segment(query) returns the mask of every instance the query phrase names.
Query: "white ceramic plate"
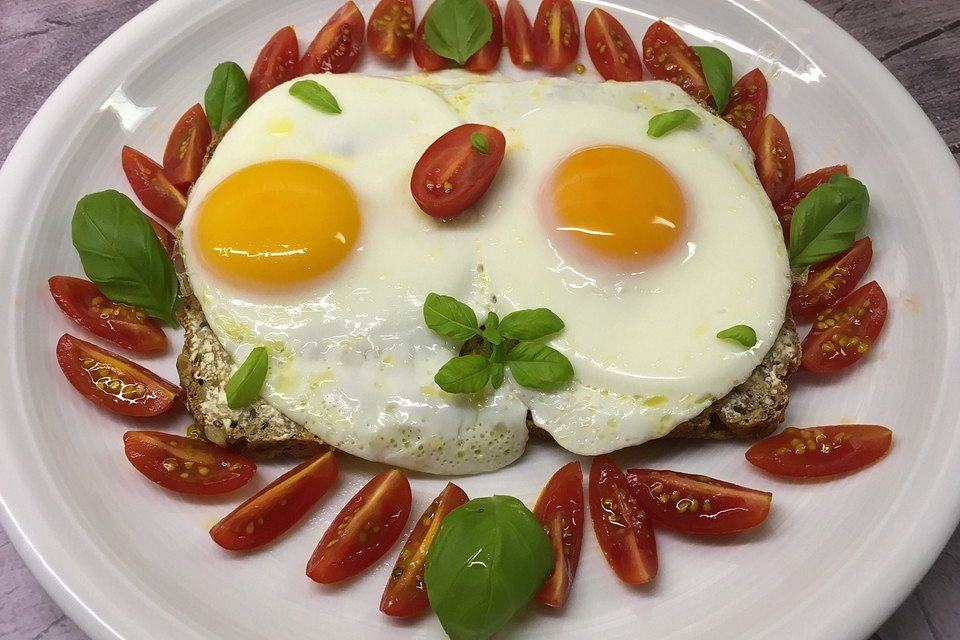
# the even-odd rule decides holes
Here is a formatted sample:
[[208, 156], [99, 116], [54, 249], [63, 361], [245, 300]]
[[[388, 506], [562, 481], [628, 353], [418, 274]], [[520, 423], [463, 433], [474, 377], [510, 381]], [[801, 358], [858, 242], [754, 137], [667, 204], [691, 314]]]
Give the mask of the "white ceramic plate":
[[[504, 637], [761, 638], [856, 638], [868, 635], [914, 587], [955, 527], [960, 506], [960, 395], [956, 274], [960, 273], [957, 166], [931, 124], [903, 88], [856, 42], [803, 2], [623, 0], [624, 4], [602, 2], [639, 38], [654, 16], [664, 16], [692, 42], [713, 42], [731, 52], [738, 74], [758, 64], [771, 78], [771, 106], [792, 133], [800, 171], [846, 161], [874, 197], [869, 228], [877, 253], [869, 275], [882, 283], [891, 301], [890, 319], [878, 348], [859, 368], [827, 380], [798, 376], [788, 417], [791, 423], [880, 422], [896, 430], [895, 448], [883, 462], [849, 478], [811, 485], [782, 482], [762, 475], [744, 461], [742, 443], [660, 443], [618, 455], [621, 462], [699, 472], [775, 492], [773, 514], [761, 531], [703, 542], [663, 531], [658, 537], [662, 571], [652, 587], [628, 588], [615, 580], [589, 532], [569, 607], [560, 614], [532, 606], [510, 625]], [[127, 187], [119, 166], [119, 148], [126, 143], [159, 157], [170, 127], [185, 107], [201, 98], [212, 67], [230, 58], [249, 68], [258, 49], [278, 26], [293, 23], [305, 41], [340, 0], [232, 1], [162, 0], [113, 35], [72, 73], [33, 120], [0, 173], [0, 265], [13, 294], [0, 319], [3, 341], [0, 488], [3, 524], [28, 564], [69, 615], [94, 638], [332, 638], [439, 637], [442, 631], [433, 616], [398, 625], [376, 610], [394, 553], [362, 577], [325, 589], [304, 578], [304, 562], [337, 509], [377, 467], [346, 460], [339, 487], [303, 524], [276, 545], [243, 557], [228, 556], [207, 538], [208, 526], [281, 470], [271, 465], [242, 494], [220, 499], [189, 499], [160, 491], [135, 472], [123, 457], [120, 435], [131, 423], [95, 409], [69, 387], [54, 361], [54, 344], [63, 331], [83, 333], [59, 314], [45, 288], [49, 275], [82, 273], [69, 239], [69, 220], [76, 200], [88, 191]], [[512, 493], [532, 505], [544, 481], [568, 456], [555, 446], [532, 442], [525, 457], [507, 470], [459, 481], [471, 496]], [[416, 514], [439, 492], [444, 479], [413, 477]], [[145, 364], [174, 377], [172, 354]], [[182, 430], [189, 420], [182, 414], [154, 426]], [[360, 0], [367, 16], [375, 0]], [[592, 3], [577, 3], [582, 19]]]

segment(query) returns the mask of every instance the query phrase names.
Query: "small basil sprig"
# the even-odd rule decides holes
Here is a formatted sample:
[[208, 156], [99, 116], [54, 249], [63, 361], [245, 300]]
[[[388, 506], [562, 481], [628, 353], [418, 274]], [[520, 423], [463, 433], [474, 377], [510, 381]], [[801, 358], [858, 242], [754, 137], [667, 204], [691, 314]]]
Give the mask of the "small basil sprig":
[[700, 59], [705, 77], [718, 112], [723, 112], [728, 104], [733, 85], [733, 72], [731, 59], [725, 52], [715, 47], [706, 46], [692, 47]]
[[833, 176], [828, 183], [814, 188], [796, 207], [790, 224], [789, 259], [792, 269], [799, 270], [831, 258], [849, 249], [856, 240], [856, 235], [864, 226], [869, 206], [869, 194], [864, 184], [853, 178], [839, 174]]
[[113, 189], [84, 196], [78, 201], [72, 220], [72, 241], [78, 252], [86, 276], [112, 301], [136, 307], [151, 316], [172, 325], [177, 326], [174, 311], [177, 300], [179, 283], [172, 261], [144, 214], [129, 197]]
[[754, 347], [757, 343], [757, 336], [755, 330], [751, 327], [747, 325], [735, 325], [717, 333], [716, 338], [737, 344], [748, 349]]
[[217, 133], [231, 125], [243, 114], [249, 105], [248, 88], [248, 80], [242, 68], [235, 62], [230, 61], [221, 63], [214, 69], [211, 79], [204, 96], [204, 107], [212, 130]]
[[444, 519], [427, 555], [424, 574], [424, 581], [431, 606], [451, 640], [485, 640], [505, 625], [515, 613], [531, 599], [550, 574], [554, 562], [552, 546], [542, 524], [518, 499], [507, 495], [474, 499], [450, 512]]
[[314, 80], [299, 80], [289, 87], [289, 94], [318, 110], [328, 114], [338, 114], [342, 113], [341, 107], [336, 99], [330, 91]]
[[663, 113], [654, 116], [650, 119], [647, 132], [649, 137], [658, 138], [676, 129], [692, 129], [698, 127], [701, 121], [699, 117], [692, 111], [688, 109], [680, 109]]
[[261, 390], [265, 381], [268, 367], [268, 356], [266, 348], [261, 345], [253, 349], [236, 372], [231, 377], [227, 383], [226, 388], [227, 405], [232, 409], [238, 409], [247, 406], [259, 398]]
[[461, 66], [489, 41], [493, 32], [493, 21], [489, 8], [480, 0], [436, 0], [427, 14], [424, 35], [431, 50], [440, 56], [453, 60]]

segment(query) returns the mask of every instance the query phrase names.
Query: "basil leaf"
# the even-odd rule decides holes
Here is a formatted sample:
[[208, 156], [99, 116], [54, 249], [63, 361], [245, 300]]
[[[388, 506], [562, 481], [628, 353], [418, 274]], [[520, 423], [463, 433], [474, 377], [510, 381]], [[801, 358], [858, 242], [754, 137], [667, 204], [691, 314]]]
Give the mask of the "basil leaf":
[[436, 0], [427, 15], [424, 33], [427, 43], [432, 51], [441, 56], [453, 60], [462, 65], [489, 41], [493, 32], [493, 21], [490, 11], [481, 0]]
[[265, 347], [260, 346], [253, 349], [240, 367], [231, 377], [227, 383], [226, 390], [227, 404], [232, 409], [237, 409], [247, 406], [259, 398], [261, 390], [265, 381], [268, 367], [268, 355]]
[[471, 134], [470, 139], [471, 146], [479, 152], [483, 154], [489, 154], [489, 145], [487, 137], [483, 134], [479, 132], [475, 132]]
[[446, 363], [436, 374], [434, 380], [439, 387], [449, 393], [475, 393], [483, 389], [490, 378], [490, 361], [482, 355], [467, 355], [455, 357]]
[[494, 496], [472, 500], [450, 512], [444, 519], [427, 555], [424, 573], [424, 581], [431, 606], [451, 640], [485, 640], [505, 625], [534, 595], [552, 571], [554, 560], [552, 546], [543, 526], [518, 499], [508, 496]]
[[480, 333], [476, 315], [470, 307], [450, 296], [441, 295], [434, 293], [429, 293], [423, 307], [423, 316], [428, 327], [439, 335], [458, 341], [464, 341]]
[[204, 107], [211, 127], [214, 133], [219, 132], [235, 122], [242, 115], [249, 105], [247, 77], [241, 67], [235, 62], [229, 61], [220, 64], [214, 69], [211, 80], [204, 95]]
[[692, 47], [700, 58], [705, 78], [718, 112], [723, 112], [727, 106], [733, 85], [733, 72], [731, 59], [725, 52], [715, 47], [708, 46]]
[[136, 307], [153, 317], [177, 327], [174, 310], [177, 300], [179, 284], [172, 261], [145, 216], [129, 197], [113, 189], [84, 196], [77, 204], [72, 220], [72, 241], [78, 252], [86, 276], [112, 301]]
[[869, 205], [869, 195], [866, 187], [858, 180], [839, 174], [832, 177], [829, 182], [812, 190], [796, 207], [791, 221], [789, 249], [790, 266], [797, 270], [824, 261], [849, 249], [855, 241], [858, 233], [864, 226]]
[[692, 111], [688, 109], [681, 109], [659, 114], [651, 118], [648, 125], [648, 136], [658, 138], [676, 129], [692, 129], [698, 127], [701, 121], [699, 117]]
[[563, 354], [544, 344], [536, 342], [521, 342], [509, 351], [506, 357], [506, 363], [509, 367], [514, 379], [522, 386], [541, 390], [551, 390], [561, 386], [571, 381], [573, 377], [573, 371], [572, 364]]
[[499, 326], [500, 334], [507, 338], [518, 340], [536, 340], [556, 333], [564, 329], [564, 322], [554, 313], [545, 307], [536, 309], [516, 311], [509, 314], [502, 319]]
[[494, 389], [498, 389], [502, 386], [504, 379], [505, 367], [503, 363], [495, 362], [491, 364], [491, 383]]
[[719, 332], [716, 337], [722, 340], [736, 343], [748, 349], [754, 347], [757, 343], [757, 336], [755, 331], [752, 327], [745, 325], [735, 325]]
[[290, 95], [302, 101], [312, 107], [327, 114], [340, 114], [342, 111], [335, 97], [325, 87], [314, 80], [300, 80], [291, 85], [289, 89]]

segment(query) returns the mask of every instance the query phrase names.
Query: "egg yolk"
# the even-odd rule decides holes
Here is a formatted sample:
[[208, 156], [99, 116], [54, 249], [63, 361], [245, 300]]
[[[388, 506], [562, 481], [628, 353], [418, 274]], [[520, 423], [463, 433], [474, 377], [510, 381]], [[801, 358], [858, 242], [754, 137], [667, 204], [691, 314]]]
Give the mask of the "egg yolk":
[[685, 203], [681, 189], [667, 168], [652, 156], [637, 150], [619, 146], [598, 146], [579, 150], [564, 159], [555, 171], [548, 192], [556, 230], [564, 237], [595, 256], [613, 260], [642, 263], [658, 258], [670, 250], [681, 236], [686, 223]]
[[297, 161], [272, 161], [246, 167], [229, 176], [211, 191], [199, 208], [196, 238], [199, 251], [207, 267], [218, 276], [240, 286], [253, 287], [293, 286], [307, 282], [332, 270], [346, 257], [356, 242], [361, 226], [357, 200], [350, 186], [338, 175], [318, 165]]

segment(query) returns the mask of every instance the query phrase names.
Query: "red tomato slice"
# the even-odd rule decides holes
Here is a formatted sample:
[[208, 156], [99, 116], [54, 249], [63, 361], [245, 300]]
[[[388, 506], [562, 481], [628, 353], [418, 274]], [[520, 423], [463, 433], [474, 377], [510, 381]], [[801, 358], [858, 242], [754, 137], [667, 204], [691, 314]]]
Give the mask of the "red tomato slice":
[[768, 114], [754, 130], [749, 141], [756, 156], [755, 165], [758, 176], [772, 204], [776, 207], [784, 202], [794, 182], [795, 176], [795, 161], [789, 137], [781, 122], [773, 114]]
[[595, 457], [591, 468], [589, 482], [589, 495], [590, 511], [594, 529], [599, 545], [610, 566], [622, 581], [628, 584], [644, 584], [655, 578], [658, 571], [658, 562], [654, 532], [645, 512], [638, 504], [629, 488], [624, 474], [608, 456]]
[[768, 97], [768, 86], [766, 78], [759, 69], [754, 69], [745, 75], [733, 86], [728, 104], [723, 114], [722, 118], [740, 130], [744, 137], [748, 140], [755, 129], [764, 116]]
[[443, 520], [449, 512], [467, 502], [469, 497], [460, 487], [452, 483], [448, 483], [443, 491], [431, 504], [418, 520], [400, 554], [386, 586], [380, 604], [380, 610], [387, 615], [397, 617], [406, 617], [416, 615], [426, 610], [430, 607], [423, 579], [424, 564], [428, 552]]
[[573, 461], [562, 467], [551, 477], [537, 501], [533, 513], [544, 526], [553, 545], [555, 564], [554, 570], [535, 597], [541, 602], [551, 607], [562, 608], [568, 598], [577, 569], [582, 544], [584, 499], [582, 483], [583, 476], [579, 461]]
[[496, 0], [484, 0], [491, 14], [493, 26], [491, 37], [486, 44], [465, 61], [464, 68], [476, 72], [485, 72], [495, 68], [498, 64], [503, 47], [503, 22], [500, 10]]
[[212, 140], [212, 132], [207, 118], [200, 104], [196, 104], [185, 112], [175, 126], [168, 141], [163, 158], [163, 172], [172, 184], [185, 194], [200, 175], [207, 150]]
[[746, 453], [747, 461], [774, 475], [799, 478], [819, 478], [858, 470], [872, 463], [885, 455], [891, 446], [892, 432], [885, 427], [874, 425], [838, 425], [801, 429], [790, 427], [753, 445]]
[[165, 175], [161, 166], [142, 153], [128, 146], [123, 146], [121, 157], [123, 170], [135, 194], [147, 210], [171, 225], [177, 225], [182, 220], [186, 205], [186, 199], [183, 194]]
[[56, 351], [58, 363], [69, 382], [91, 402], [121, 415], [136, 417], [149, 417], [163, 414], [172, 407], [176, 398], [182, 396], [182, 389], [150, 372], [139, 365], [121, 356], [65, 333], [59, 340]]
[[176, 240], [174, 235], [165, 227], [151, 217], [144, 215], [147, 221], [160, 241], [164, 249], [173, 257], [175, 253]]
[[410, 51], [415, 35], [416, 24], [412, 0], [380, 0], [370, 18], [367, 29], [367, 35], [368, 45], [371, 51], [380, 58], [390, 61], [397, 61], [403, 59]]
[[505, 38], [509, 54], [514, 65], [521, 67], [529, 67], [537, 65], [533, 44], [532, 25], [519, 0], [508, 0], [504, 16], [505, 28]]
[[353, 0], [349, 1], [339, 8], [319, 31], [299, 62], [296, 72], [297, 76], [321, 73], [346, 73], [352, 68], [361, 53], [363, 45], [365, 23], [362, 15]]
[[838, 165], [820, 169], [797, 179], [790, 189], [784, 200], [777, 208], [777, 214], [784, 231], [784, 238], [789, 246], [789, 235], [790, 223], [796, 207], [813, 189], [828, 182], [832, 176], [837, 174], [848, 175], [848, 169], [846, 165]]
[[657, 523], [679, 531], [695, 534], [729, 534], [756, 527], [766, 521], [773, 494], [702, 476], [663, 470], [631, 469], [626, 474], [628, 483], [635, 497], [649, 516]]
[[162, 329], [140, 311], [124, 304], [114, 303], [107, 299], [93, 283], [87, 280], [66, 276], [53, 276], [48, 281], [49, 289], [56, 303], [67, 317], [99, 337], [109, 340], [126, 349], [136, 352], [149, 352], [167, 349], [167, 339]]
[[429, 15], [433, 5], [431, 4], [417, 28], [412, 47], [414, 60], [418, 67], [425, 71], [434, 71], [443, 69], [448, 66], [448, 60], [432, 51], [427, 42], [424, 34], [426, 21]]
[[580, 39], [578, 18], [571, 0], [542, 0], [533, 25], [533, 45], [537, 62], [542, 68], [550, 70], [562, 69], [574, 61], [578, 53]]
[[155, 431], [127, 431], [123, 437], [126, 457], [136, 469], [150, 480], [164, 488], [179, 493], [195, 495], [214, 495], [226, 493], [244, 486], [254, 475], [257, 468], [255, 463], [240, 455], [208, 442]]
[[662, 21], [656, 21], [647, 31], [642, 40], [644, 62], [655, 79], [671, 82], [679, 86], [686, 92], [700, 102], [706, 103], [711, 96], [702, 68], [700, 58], [671, 27]]
[[406, 477], [400, 470], [394, 469], [383, 472], [365, 485], [347, 504], [330, 525], [315, 550], [307, 565], [306, 575], [318, 583], [329, 584], [348, 578], [364, 570], [382, 557], [394, 544], [401, 534], [409, 516], [411, 505], [411, 489]]
[[332, 451], [328, 451], [295, 467], [272, 482], [225, 517], [210, 530], [211, 537], [221, 547], [234, 551], [255, 549], [273, 541], [292, 527], [326, 494], [338, 476], [338, 465]]
[[587, 49], [594, 66], [604, 79], [619, 81], [640, 81], [643, 76], [643, 67], [640, 56], [633, 41], [621, 23], [614, 17], [600, 8], [594, 8], [587, 17], [584, 33]]
[[249, 103], [252, 104], [265, 93], [275, 87], [295, 77], [297, 64], [300, 58], [299, 51], [299, 44], [295, 30], [292, 26], [286, 26], [277, 31], [259, 53], [250, 75], [248, 86]]
[[790, 299], [790, 308], [794, 318], [803, 321], [812, 319], [836, 304], [856, 287], [869, 265], [873, 255], [871, 238], [866, 237], [859, 240], [846, 252], [826, 262], [813, 266], [809, 272], [806, 283], [802, 286], [795, 286]]
[[870, 350], [883, 328], [888, 308], [886, 296], [876, 281], [871, 281], [843, 298], [832, 307], [818, 314], [810, 331], [802, 343], [802, 366], [813, 373], [832, 373], [850, 366], [857, 362]]
[[[505, 151], [505, 138], [499, 130], [491, 126], [465, 123], [444, 134], [428, 147], [415, 166], [411, 180], [412, 195], [422, 210], [429, 215], [441, 218], [449, 218], [460, 214], [480, 199], [491, 184], [502, 161]], [[488, 149], [485, 154], [472, 146], [471, 137], [478, 133], [486, 137]]]

